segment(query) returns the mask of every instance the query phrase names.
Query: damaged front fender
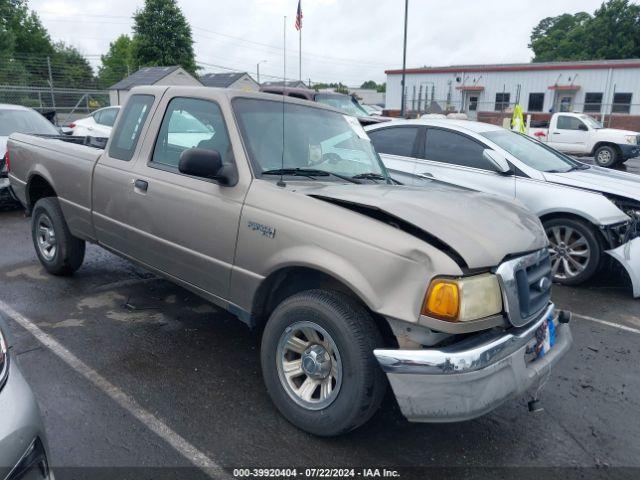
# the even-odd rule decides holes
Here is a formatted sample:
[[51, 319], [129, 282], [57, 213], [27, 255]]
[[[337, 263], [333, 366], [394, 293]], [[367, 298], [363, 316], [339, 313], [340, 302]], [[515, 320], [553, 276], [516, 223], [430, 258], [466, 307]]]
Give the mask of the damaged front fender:
[[632, 282], [633, 294], [634, 298], [640, 297], [640, 236], [614, 249], [605, 251], [620, 263], [626, 270]]

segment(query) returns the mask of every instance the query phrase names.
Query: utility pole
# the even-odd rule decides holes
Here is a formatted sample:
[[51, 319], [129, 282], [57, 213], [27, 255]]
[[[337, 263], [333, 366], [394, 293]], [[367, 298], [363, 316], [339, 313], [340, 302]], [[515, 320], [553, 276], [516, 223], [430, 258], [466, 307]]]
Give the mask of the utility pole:
[[408, 6], [409, 0], [405, 0], [405, 6], [404, 29], [403, 59], [401, 87], [402, 88], [401, 99], [401, 117], [404, 117], [406, 113], [405, 109], [406, 97], [405, 85], [406, 79], [406, 63], [407, 41], [408, 10]]

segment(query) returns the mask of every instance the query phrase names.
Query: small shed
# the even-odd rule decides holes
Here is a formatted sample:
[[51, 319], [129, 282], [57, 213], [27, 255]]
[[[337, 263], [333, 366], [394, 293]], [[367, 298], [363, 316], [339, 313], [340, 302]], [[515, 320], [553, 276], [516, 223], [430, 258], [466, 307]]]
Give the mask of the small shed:
[[287, 80], [285, 85], [285, 81], [273, 81], [263, 82], [261, 86], [270, 87], [282, 87], [286, 86], [287, 88], [309, 88], [303, 81], [299, 80]]
[[202, 84], [207, 87], [211, 87], [236, 89], [248, 92], [256, 92], [260, 90], [260, 86], [247, 72], [240, 72], [238, 73], [211, 73], [203, 75], [199, 78]]
[[201, 82], [181, 67], [177, 66], [169, 66], [165, 67], [146, 67], [142, 68], [108, 88], [111, 106], [123, 104], [128, 96], [131, 89], [137, 86], [164, 85], [197, 86], [202, 86]]

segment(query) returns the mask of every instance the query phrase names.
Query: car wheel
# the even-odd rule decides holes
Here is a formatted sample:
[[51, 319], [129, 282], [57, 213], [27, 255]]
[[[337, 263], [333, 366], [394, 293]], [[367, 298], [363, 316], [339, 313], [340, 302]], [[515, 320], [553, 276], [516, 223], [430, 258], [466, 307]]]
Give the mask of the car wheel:
[[32, 216], [32, 238], [38, 258], [47, 271], [51, 274], [65, 276], [73, 274], [83, 263], [85, 252], [85, 242], [71, 234], [65, 220], [57, 198], [49, 197], [38, 200], [35, 205]]
[[612, 147], [608, 146], [600, 146], [595, 152], [594, 158], [597, 165], [603, 167], [611, 167], [615, 166], [618, 162], [619, 158], [618, 152]]
[[345, 433], [358, 427], [367, 421], [379, 407], [386, 390], [386, 379], [373, 355], [373, 349], [383, 345], [381, 335], [368, 311], [350, 297], [339, 292], [320, 290], [309, 290], [289, 297], [278, 306], [268, 320], [263, 333], [261, 348], [261, 360], [264, 379], [269, 395], [280, 412], [295, 426], [313, 434], [321, 436], [332, 436]]
[[587, 223], [577, 220], [566, 218], [555, 218], [544, 223], [544, 227], [549, 240], [549, 251], [551, 256], [553, 280], [558, 283], [568, 285], [578, 285], [590, 279], [598, 269], [602, 255], [602, 248], [594, 231]]

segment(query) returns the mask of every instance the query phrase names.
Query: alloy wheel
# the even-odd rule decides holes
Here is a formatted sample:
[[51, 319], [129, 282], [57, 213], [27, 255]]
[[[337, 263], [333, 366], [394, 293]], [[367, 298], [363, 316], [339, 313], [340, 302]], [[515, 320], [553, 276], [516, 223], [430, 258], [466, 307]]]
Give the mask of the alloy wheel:
[[57, 249], [57, 242], [54, 228], [51, 220], [48, 215], [43, 214], [39, 216], [37, 224], [37, 243], [39, 251], [43, 258], [48, 261], [52, 261], [56, 255]]
[[549, 249], [552, 265], [552, 274], [554, 279], [563, 280], [573, 278], [584, 272], [588, 265], [591, 257], [591, 251], [586, 238], [579, 232], [573, 228], [566, 226], [558, 225], [547, 229], [546, 232], [550, 242]]

